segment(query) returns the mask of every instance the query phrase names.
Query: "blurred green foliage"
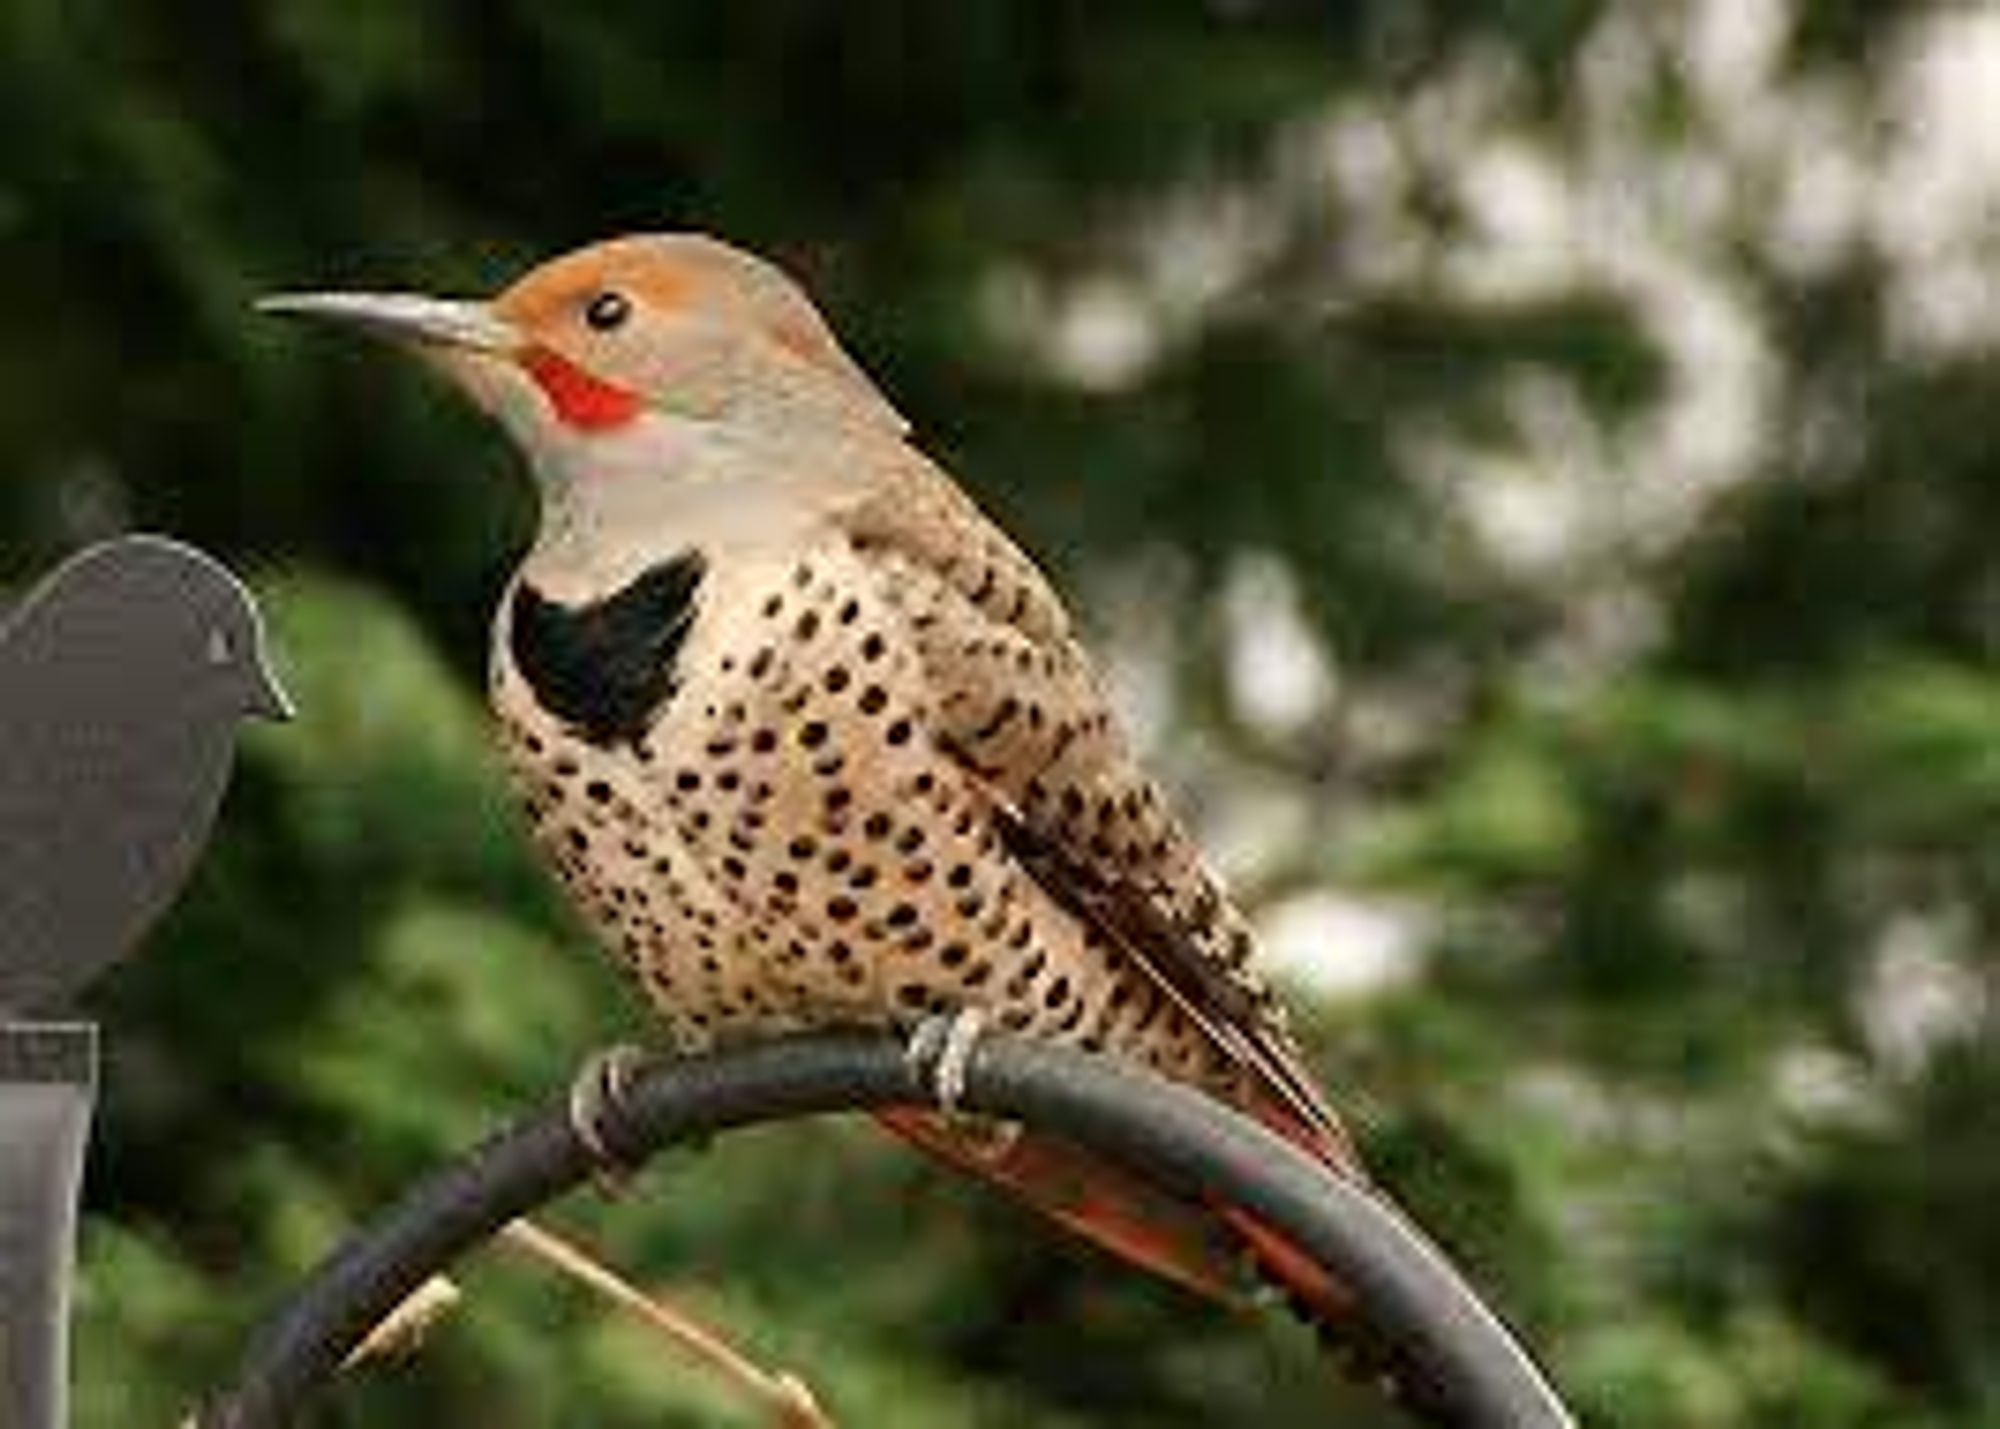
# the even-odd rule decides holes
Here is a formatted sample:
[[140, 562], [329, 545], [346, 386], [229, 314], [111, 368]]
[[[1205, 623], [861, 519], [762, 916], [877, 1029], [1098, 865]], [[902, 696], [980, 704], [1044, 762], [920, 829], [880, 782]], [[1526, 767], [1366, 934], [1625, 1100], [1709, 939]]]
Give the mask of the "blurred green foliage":
[[[1898, 249], [1887, 139], [1919, 39], [1966, 8], [1571, 0], [930, 5], [534, 5], [515, 0], [0, 0], [0, 577], [25, 580], [81, 539], [134, 523], [189, 536], [257, 573], [305, 719], [253, 737], [213, 856], [150, 952], [104, 988], [112, 1051], [84, 1250], [77, 1423], [166, 1423], [222, 1373], [249, 1322], [357, 1218], [639, 1024], [528, 855], [487, 746], [476, 687], [488, 608], [533, 515], [501, 444], [447, 397], [383, 354], [302, 339], [246, 312], [263, 289], [341, 283], [481, 291], [537, 256], [625, 228], [704, 227], [797, 269], [936, 452], [1099, 613], [1135, 569], [1169, 641], [1160, 761], [1200, 814], [1263, 790], [1293, 811], [1240, 882], [1255, 905], [1330, 886], [1420, 910], [1418, 976], [1305, 1011], [1325, 1075], [1390, 1184], [1543, 1350], [1586, 1422], [1711, 1428], [2000, 1425], [2000, 1040], [1993, 1036], [2000, 897], [1999, 339], [1911, 337], [1909, 292], [1951, 255]], [[1328, 1376], [1302, 1333], [1213, 1311], [1131, 1277], [842, 1127], [752, 1134], [675, 1162], [627, 1202], [565, 1206], [562, 1218], [808, 1377], [847, 1424], [1314, 1424], [1391, 1420]], [[467, 1269], [470, 1300], [410, 1364], [360, 1375], [323, 1423], [708, 1424], [739, 1413], [641, 1334], [497, 1250]], [[1279, 561], [1334, 677], [1318, 716], [1282, 729], [1245, 715], [1224, 611], [1246, 556]], [[1733, 448], [1674, 443], [1703, 377], [1747, 405]], [[1480, 513], [1519, 486], [1535, 519], [1572, 513], [1556, 556], [1511, 546]], [[1880, 216], [1866, 241], [1819, 241], [1855, 189], [1787, 187], [1811, 160], [1849, 174]], [[1105, 295], [1142, 340], [1108, 364], [1076, 326]], [[1735, 13], [1765, 57], [1732, 87], [1718, 18]]]

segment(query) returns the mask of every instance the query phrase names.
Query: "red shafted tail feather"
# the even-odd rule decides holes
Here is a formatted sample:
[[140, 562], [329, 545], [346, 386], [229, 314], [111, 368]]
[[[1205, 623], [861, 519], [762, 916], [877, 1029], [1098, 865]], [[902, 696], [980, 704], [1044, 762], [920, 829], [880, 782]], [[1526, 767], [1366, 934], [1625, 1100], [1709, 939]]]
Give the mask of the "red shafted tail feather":
[[[1352, 1296], [1340, 1283], [1278, 1233], [1239, 1208], [1218, 1201], [1203, 1205], [1170, 1195], [1120, 1167], [1062, 1138], [1018, 1128], [995, 1128], [988, 1139], [926, 1109], [900, 1108], [876, 1113], [876, 1120], [896, 1135], [947, 1164], [998, 1186], [1121, 1259], [1214, 1299], [1235, 1300], [1249, 1287], [1244, 1261], [1287, 1294], [1295, 1308], [1313, 1323], [1332, 1330], [1351, 1315]], [[1258, 1118], [1342, 1175], [1355, 1175], [1352, 1153], [1279, 1111]]]
[[1210, 1298], [1229, 1300], [1242, 1288], [1239, 1258], [1231, 1253], [1230, 1239], [1212, 1217], [1066, 1140], [1020, 1128], [994, 1127], [990, 1143], [938, 1113], [915, 1108], [893, 1108], [873, 1114], [888, 1131], [949, 1166], [989, 1182], [1122, 1259]]
[[[1295, 1308], [1309, 1321], [1322, 1328], [1335, 1329], [1355, 1312], [1352, 1292], [1323, 1267], [1270, 1227], [1234, 1206], [1217, 1203], [1215, 1210], [1246, 1242], [1261, 1273], [1289, 1296]], [[1359, 1158], [1338, 1123], [1314, 1124], [1302, 1121], [1282, 1104], [1268, 1103], [1251, 1111], [1262, 1124], [1337, 1174], [1358, 1181], [1366, 1180]]]

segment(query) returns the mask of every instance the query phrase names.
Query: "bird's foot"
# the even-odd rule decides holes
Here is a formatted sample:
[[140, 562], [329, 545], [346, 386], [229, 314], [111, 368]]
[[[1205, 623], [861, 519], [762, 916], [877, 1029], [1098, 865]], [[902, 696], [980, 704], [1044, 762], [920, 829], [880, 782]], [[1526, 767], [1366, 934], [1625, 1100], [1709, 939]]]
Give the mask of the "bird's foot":
[[613, 1150], [605, 1133], [611, 1117], [651, 1057], [645, 1049], [631, 1044], [618, 1044], [593, 1052], [578, 1070], [567, 1093], [567, 1119], [572, 1130], [593, 1159], [593, 1178], [602, 1194], [614, 1197], [623, 1193], [637, 1167]]
[[905, 1056], [912, 1071], [931, 1093], [941, 1111], [954, 1115], [965, 1093], [967, 1068], [988, 1021], [984, 1013], [968, 1007], [949, 1014], [937, 1014], [922, 1021], [911, 1034]]

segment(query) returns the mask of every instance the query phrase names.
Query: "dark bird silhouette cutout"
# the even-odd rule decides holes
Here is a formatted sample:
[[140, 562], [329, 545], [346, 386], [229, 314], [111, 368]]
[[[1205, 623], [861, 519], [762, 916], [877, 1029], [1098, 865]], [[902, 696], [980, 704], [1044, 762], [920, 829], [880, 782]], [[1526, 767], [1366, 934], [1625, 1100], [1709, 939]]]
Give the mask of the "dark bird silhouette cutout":
[[130, 949], [177, 894], [207, 840], [229, 773], [238, 726], [247, 718], [289, 719], [292, 709], [268, 662], [261, 619], [246, 588], [219, 563], [191, 547], [155, 536], [137, 534], [94, 545], [67, 561], [0, 621], [0, 1016], [58, 1010], [86, 983]]

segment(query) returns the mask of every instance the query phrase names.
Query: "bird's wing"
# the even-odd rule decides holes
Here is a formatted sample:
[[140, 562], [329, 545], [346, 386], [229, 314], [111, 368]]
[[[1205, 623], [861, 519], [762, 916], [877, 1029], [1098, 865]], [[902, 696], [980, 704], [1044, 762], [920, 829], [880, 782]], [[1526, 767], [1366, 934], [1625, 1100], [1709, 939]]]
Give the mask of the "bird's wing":
[[938, 735], [990, 796], [999, 831], [1011, 852], [1046, 890], [1122, 947], [1211, 1038], [1250, 1073], [1264, 1094], [1254, 1109], [1326, 1162], [1351, 1172], [1359, 1169], [1341, 1123], [1305, 1068], [1276, 1000], [1249, 962], [1253, 942], [1245, 921], [1209, 873], [1192, 839], [1133, 757], [1058, 599], [1028, 558], [943, 476], [915, 465], [845, 520], [849, 541], [883, 573], [882, 587], [903, 610], [930, 685]]

